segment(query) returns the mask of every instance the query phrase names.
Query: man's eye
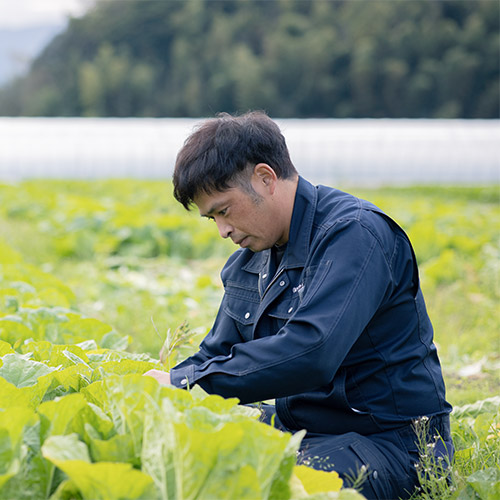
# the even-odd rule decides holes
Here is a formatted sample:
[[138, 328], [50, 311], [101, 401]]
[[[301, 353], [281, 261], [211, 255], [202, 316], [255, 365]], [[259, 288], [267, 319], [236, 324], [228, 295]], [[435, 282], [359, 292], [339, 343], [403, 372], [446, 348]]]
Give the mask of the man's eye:
[[227, 208], [223, 209], [219, 211], [219, 215], [224, 216], [225, 216], [227, 212]]

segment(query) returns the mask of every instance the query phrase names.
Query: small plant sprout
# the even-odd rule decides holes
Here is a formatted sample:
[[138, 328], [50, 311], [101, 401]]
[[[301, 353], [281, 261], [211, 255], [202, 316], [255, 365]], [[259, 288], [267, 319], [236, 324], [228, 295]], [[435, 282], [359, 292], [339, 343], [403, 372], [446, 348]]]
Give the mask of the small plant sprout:
[[372, 473], [365, 464], [360, 467], [355, 472], [351, 470], [350, 473], [345, 473], [345, 485], [350, 488], [361, 491], [364, 484], [368, 479], [369, 475]]
[[155, 331], [162, 343], [159, 355], [160, 361], [162, 365], [166, 366], [169, 372], [171, 368], [172, 358], [176, 355], [175, 349], [179, 347], [186, 342], [189, 342], [190, 335], [187, 323], [185, 322], [176, 328], [172, 335], [170, 327], [167, 331], [165, 340], [163, 340], [156, 326], [152, 317], [150, 317]]

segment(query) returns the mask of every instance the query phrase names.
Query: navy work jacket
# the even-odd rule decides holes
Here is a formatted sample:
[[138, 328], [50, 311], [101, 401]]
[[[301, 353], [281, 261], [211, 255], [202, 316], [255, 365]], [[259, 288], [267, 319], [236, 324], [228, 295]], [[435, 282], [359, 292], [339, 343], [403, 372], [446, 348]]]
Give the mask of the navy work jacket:
[[354, 431], [365, 435], [399, 427], [419, 416], [447, 414], [452, 409], [445, 399], [445, 389], [430, 322], [420, 288], [416, 261], [410, 242], [401, 228], [374, 205], [333, 188], [313, 185], [300, 177], [296, 194], [287, 247], [278, 267], [274, 268], [273, 251], [252, 252], [248, 249], [239, 249], [228, 260], [221, 273], [225, 293], [213, 327], [201, 344], [199, 351], [171, 370], [171, 382], [178, 387], [197, 384], [210, 393], [239, 398], [242, 404], [276, 398], [276, 411], [281, 422], [290, 430], [306, 429], [310, 432], [337, 434]]

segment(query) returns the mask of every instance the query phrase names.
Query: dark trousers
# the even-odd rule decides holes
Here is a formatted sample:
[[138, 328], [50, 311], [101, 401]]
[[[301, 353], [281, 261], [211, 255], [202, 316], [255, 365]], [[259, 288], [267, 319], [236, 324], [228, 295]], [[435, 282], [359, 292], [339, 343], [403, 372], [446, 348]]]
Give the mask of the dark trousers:
[[[419, 462], [419, 453], [418, 440], [412, 423], [396, 429], [366, 436], [353, 432], [338, 435], [307, 433], [302, 442], [298, 455], [298, 462], [319, 470], [336, 471], [343, 480], [345, 486], [352, 486], [356, 478], [364, 478], [360, 486], [354, 485], [367, 499], [381, 499], [388, 500], [409, 498], [419, 483], [415, 465]], [[454, 450], [450, 434], [449, 415], [432, 418], [428, 423], [428, 440], [433, 441], [435, 437], [440, 436], [432, 450], [434, 457], [444, 457], [444, 463], [451, 463]], [[262, 405], [262, 421], [273, 425], [281, 430], [290, 432], [280, 421], [272, 405]]]

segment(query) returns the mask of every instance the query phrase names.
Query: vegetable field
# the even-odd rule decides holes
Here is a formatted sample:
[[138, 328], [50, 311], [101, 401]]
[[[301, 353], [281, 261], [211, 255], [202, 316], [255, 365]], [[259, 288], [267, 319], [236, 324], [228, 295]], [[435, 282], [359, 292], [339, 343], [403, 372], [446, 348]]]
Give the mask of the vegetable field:
[[[152, 368], [167, 369], [194, 351], [210, 327], [222, 295], [219, 271], [234, 245], [219, 238], [215, 225], [193, 213], [188, 213], [172, 199], [170, 183], [130, 180], [84, 181], [46, 181], [0, 184], [0, 498], [11, 499], [269, 499], [363, 499], [355, 489], [363, 479], [344, 485], [337, 475], [295, 466], [295, 452], [303, 435], [284, 434], [259, 422], [257, 409], [239, 406], [237, 400], [208, 395], [196, 386], [187, 391], [159, 386], [155, 380], [141, 375]], [[426, 187], [350, 191], [379, 205], [408, 231], [420, 263], [422, 286], [435, 331], [435, 337], [443, 366], [449, 401], [453, 404], [452, 427], [457, 453], [444, 478], [435, 474], [442, 467], [429, 458], [430, 443], [422, 443], [421, 488], [415, 499], [493, 500], [500, 497], [500, 392], [499, 305], [500, 222], [499, 187], [478, 188]]]

